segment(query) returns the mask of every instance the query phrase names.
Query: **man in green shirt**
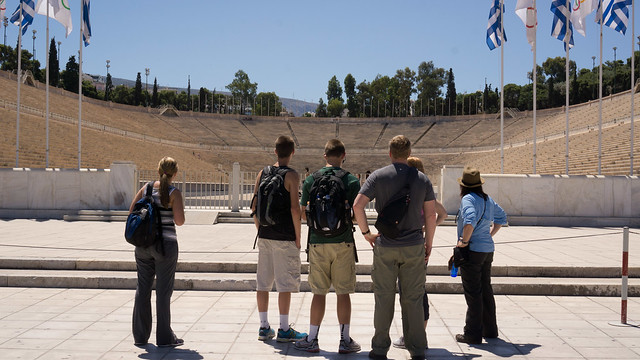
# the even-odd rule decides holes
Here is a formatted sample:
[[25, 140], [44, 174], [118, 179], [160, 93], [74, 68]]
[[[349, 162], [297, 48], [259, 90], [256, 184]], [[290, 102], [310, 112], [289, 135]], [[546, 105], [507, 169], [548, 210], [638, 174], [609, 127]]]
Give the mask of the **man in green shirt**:
[[[351, 353], [360, 351], [361, 346], [349, 336], [351, 309], [350, 294], [355, 292], [356, 277], [355, 272], [355, 247], [352, 226], [352, 214], [351, 209], [355, 198], [360, 190], [360, 186], [358, 178], [348, 172], [341, 177], [344, 187], [345, 197], [348, 204], [345, 208], [348, 220], [342, 232], [329, 237], [309, 225], [309, 274], [308, 281], [314, 295], [312, 301], [310, 312], [310, 327], [309, 336], [294, 343], [296, 349], [314, 353], [319, 352], [318, 337], [319, 328], [325, 312], [326, 295], [333, 284], [337, 297], [337, 314], [340, 326], [341, 339], [339, 346], [339, 353]], [[316, 180], [321, 175], [331, 174], [338, 175], [342, 174], [341, 166], [345, 159], [346, 153], [344, 145], [339, 139], [331, 139], [325, 146], [324, 157], [326, 161], [326, 166], [316, 172]], [[305, 210], [308, 204], [313, 205], [313, 199], [309, 199], [311, 190], [315, 180], [313, 174], [304, 179], [301, 203], [303, 217], [309, 222], [313, 220], [306, 218]]]

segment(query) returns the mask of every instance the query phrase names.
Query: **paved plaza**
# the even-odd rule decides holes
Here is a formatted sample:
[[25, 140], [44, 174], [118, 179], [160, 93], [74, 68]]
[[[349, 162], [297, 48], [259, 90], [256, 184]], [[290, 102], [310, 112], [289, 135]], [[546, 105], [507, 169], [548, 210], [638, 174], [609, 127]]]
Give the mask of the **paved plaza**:
[[[320, 354], [312, 354], [296, 351], [292, 344], [257, 341], [258, 318], [254, 291], [174, 291], [172, 313], [174, 331], [185, 340], [185, 346], [173, 349], [160, 349], [151, 344], [143, 348], [134, 347], [131, 333], [131, 318], [134, 290], [21, 287], [2, 286], [0, 292], [0, 359], [288, 359], [292, 358], [365, 359], [370, 348], [374, 303], [372, 293], [357, 293], [352, 296], [353, 309], [351, 336], [363, 346], [360, 354], [338, 355], [339, 330], [335, 313], [335, 296], [328, 295], [326, 316], [319, 333]], [[620, 320], [620, 297], [500, 295], [496, 297], [500, 337], [477, 346], [455, 343], [454, 336], [462, 331], [466, 307], [463, 294], [430, 294], [431, 317], [427, 331], [429, 348], [424, 354], [430, 359], [640, 359], [640, 326], [615, 326]], [[0, 221], [0, 263], [16, 259], [107, 261], [133, 262], [133, 248], [123, 240], [124, 223], [16, 220]], [[620, 267], [623, 231], [619, 228], [512, 227], [503, 228], [496, 237], [496, 266], [510, 267], [529, 266], [579, 268]], [[180, 262], [226, 262], [249, 263], [257, 261], [257, 251], [252, 249], [255, 227], [247, 224], [219, 224], [215, 225], [188, 225], [178, 228], [180, 247]], [[455, 227], [445, 226], [437, 229], [430, 266], [443, 266], [450, 255], [455, 237]], [[311, 293], [303, 292], [292, 296], [290, 321], [301, 331], [308, 331]], [[632, 228], [630, 264], [632, 269], [640, 268], [640, 242], [640, 235]], [[640, 320], [640, 297], [631, 297], [628, 304], [629, 324], [638, 324]], [[361, 264], [371, 264], [371, 252], [362, 238], [356, 235]], [[400, 306], [397, 302], [395, 318], [391, 330], [392, 341], [401, 334]], [[278, 326], [277, 303], [273, 294], [269, 312], [271, 324]], [[409, 352], [391, 347], [388, 355], [390, 359], [408, 359]]]

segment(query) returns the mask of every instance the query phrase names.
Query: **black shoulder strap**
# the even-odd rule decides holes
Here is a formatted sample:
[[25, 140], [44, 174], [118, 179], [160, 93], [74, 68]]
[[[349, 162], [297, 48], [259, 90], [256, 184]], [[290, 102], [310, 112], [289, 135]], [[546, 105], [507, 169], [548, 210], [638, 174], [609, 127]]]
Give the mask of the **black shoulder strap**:
[[417, 174], [418, 170], [415, 168], [414, 167], [410, 167], [408, 171], [409, 171], [406, 178], [405, 188], [410, 188], [411, 183], [412, 183], [417, 176]]
[[152, 194], [154, 181], [151, 181], [147, 183], [145, 195], [147, 197], [152, 197]]

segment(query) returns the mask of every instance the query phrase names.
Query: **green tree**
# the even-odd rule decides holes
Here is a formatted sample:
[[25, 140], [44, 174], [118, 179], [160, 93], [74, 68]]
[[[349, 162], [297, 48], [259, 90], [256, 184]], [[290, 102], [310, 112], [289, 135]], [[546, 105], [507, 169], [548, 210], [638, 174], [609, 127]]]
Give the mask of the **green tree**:
[[235, 74], [234, 80], [229, 84], [225, 87], [231, 92], [233, 98], [236, 99], [235, 101], [240, 103], [240, 112], [244, 115], [247, 104], [252, 104], [256, 98], [256, 94], [258, 83], [251, 83], [248, 75], [242, 70], [238, 70]]
[[151, 101], [151, 106], [154, 107], [158, 107], [159, 103], [158, 102], [158, 90], [157, 79], [158, 78], [154, 77], [154, 82]]
[[412, 95], [416, 92], [415, 85], [415, 79], [416, 73], [412, 70], [407, 67], [404, 69], [396, 70], [396, 74], [393, 79], [396, 86], [395, 88], [396, 90], [397, 100], [399, 104], [399, 114], [402, 116], [409, 116], [409, 111], [410, 99]]
[[187, 94], [186, 92], [187, 99], [185, 103], [189, 111], [192, 111], [193, 109], [191, 102], [190, 104], [191, 95], [190, 78], [190, 74], [188, 77], [188, 83]]
[[83, 91], [83, 95], [92, 98], [97, 99], [99, 98], [97, 89], [96, 88], [91, 81], [85, 80], [83, 80], [82, 83]]
[[275, 92], [261, 92], [257, 94], [255, 101], [255, 107], [254, 114], [262, 116], [278, 116], [283, 111], [283, 107], [279, 97], [277, 96]]
[[114, 87], [112, 82], [112, 78], [110, 74], [107, 74], [105, 85], [104, 100], [106, 101], [110, 101], [111, 99], [111, 94], [113, 90]]
[[142, 73], [138, 72], [136, 78], [134, 90], [133, 95], [133, 104], [134, 106], [138, 106], [141, 104], [142, 100], [142, 91], [141, 74]]
[[521, 86], [511, 83], [504, 86], [504, 106], [511, 108], [518, 108], [519, 103], [519, 99], [521, 92]]
[[51, 86], [59, 86], [60, 76], [60, 68], [58, 59], [58, 55], [56, 46], [55, 37], [53, 37], [50, 42], [49, 57], [49, 82]]
[[442, 94], [441, 89], [444, 85], [445, 71], [443, 68], [436, 68], [432, 61], [426, 62], [423, 61], [418, 67], [418, 72], [416, 78], [416, 86], [418, 95], [416, 103], [422, 108], [416, 112], [421, 115], [428, 114], [434, 114], [435, 106], [434, 100]]
[[342, 101], [344, 101], [342, 97], [342, 95], [343, 91], [339, 81], [338, 81], [336, 76], [335, 75], [329, 80], [328, 85], [328, 89], [326, 93], [327, 97], [327, 101], [329, 102], [333, 99], [338, 99]]
[[115, 87], [110, 96], [113, 101], [114, 102], [122, 104], [129, 104], [129, 105], [133, 103], [133, 95], [131, 89], [123, 85], [119, 85]]
[[453, 105], [455, 111], [455, 103], [456, 95], [455, 80], [452, 68], [450, 68], [446, 76], [447, 84], [445, 103], [446, 115], [452, 115], [451, 109]]
[[331, 100], [330, 100], [327, 106], [327, 111], [329, 116], [332, 117], [340, 117], [345, 107], [343, 101], [340, 99], [333, 99]]
[[62, 80], [63, 88], [68, 91], [75, 92], [73, 93], [78, 93], [79, 73], [79, 65], [76, 61], [75, 56], [70, 56], [68, 61], [66, 64], [65, 70], [62, 75]]
[[169, 90], [162, 90], [158, 92], [158, 97], [157, 106], [168, 105], [175, 106], [177, 95], [175, 91]]
[[344, 80], [344, 84], [345, 92], [347, 99], [347, 108], [349, 112], [349, 117], [359, 117], [359, 111], [358, 103], [356, 97], [356, 89], [355, 91], [356, 82], [355, 78], [349, 73]]
[[327, 106], [324, 102], [322, 98], [320, 98], [316, 110], [316, 117], [327, 117], [328, 115], [327, 110]]

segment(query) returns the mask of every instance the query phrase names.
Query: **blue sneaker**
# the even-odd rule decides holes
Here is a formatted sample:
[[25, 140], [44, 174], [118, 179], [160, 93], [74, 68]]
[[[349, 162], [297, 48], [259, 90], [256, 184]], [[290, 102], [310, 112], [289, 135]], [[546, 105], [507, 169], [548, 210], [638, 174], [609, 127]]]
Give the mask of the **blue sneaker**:
[[288, 330], [278, 329], [278, 333], [276, 339], [277, 342], [294, 342], [303, 339], [307, 337], [307, 333], [303, 333], [299, 332], [292, 328], [291, 324]]
[[258, 339], [262, 341], [265, 341], [274, 338], [275, 334], [275, 330], [273, 328], [269, 327], [267, 328], [261, 327], [259, 330], [259, 334]]

